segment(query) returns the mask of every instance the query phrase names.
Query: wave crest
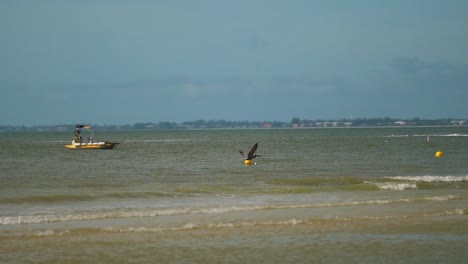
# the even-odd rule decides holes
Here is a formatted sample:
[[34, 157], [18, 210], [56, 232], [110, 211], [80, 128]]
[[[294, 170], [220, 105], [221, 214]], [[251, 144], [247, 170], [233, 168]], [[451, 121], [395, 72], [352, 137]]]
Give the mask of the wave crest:
[[388, 179], [404, 181], [426, 182], [468, 182], [468, 175], [466, 176], [434, 176], [427, 175], [423, 176], [401, 176], [387, 177]]
[[252, 211], [310, 208], [334, 207], [349, 206], [372, 205], [384, 204], [403, 203], [418, 201], [444, 201], [458, 199], [462, 196], [459, 195], [448, 195], [444, 196], [434, 196], [414, 198], [407, 198], [388, 200], [370, 200], [345, 202], [325, 203], [293, 204], [261, 205], [236, 206], [226, 207], [194, 208], [164, 209], [150, 209], [124, 210], [105, 212], [81, 212], [65, 214], [34, 215], [20, 216], [6, 216], [0, 217], [0, 225], [11, 225], [34, 224], [58, 222], [85, 221], [91, 220], [114, 219], [128, 218], [149, 217], [199, 214], [215, 214], [235, 212]]

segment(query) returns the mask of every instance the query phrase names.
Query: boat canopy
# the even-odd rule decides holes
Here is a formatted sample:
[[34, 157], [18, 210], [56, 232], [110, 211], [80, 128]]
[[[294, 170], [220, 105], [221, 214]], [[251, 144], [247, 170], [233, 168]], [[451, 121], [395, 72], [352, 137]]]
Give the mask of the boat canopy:
[[80, 129], [84, 128], [85, 129], [91, 129], [92, 127], [93, 126], [81, 125], [76, 125], [75, 128]]

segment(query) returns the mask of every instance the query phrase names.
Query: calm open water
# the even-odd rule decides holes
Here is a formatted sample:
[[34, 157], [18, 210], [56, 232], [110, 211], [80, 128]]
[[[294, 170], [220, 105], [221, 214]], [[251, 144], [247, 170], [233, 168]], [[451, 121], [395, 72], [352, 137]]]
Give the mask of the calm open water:
[[[72, 140], [72, 133], [0, 133], [0, 263], [328, 263], [464, 263], [468, 258], [468, 127], [446, 128], [398, 128], [242, 130], [95, 132], [98, 139], [122, 143], [114, 150], [69, 150], [63, 147]], [[259, 142], [257, 165], [245, 166], [238, 150], [248, 150], [255, 142]], [[446, 155], [435, 159], [434, 153], [440, 149]]]

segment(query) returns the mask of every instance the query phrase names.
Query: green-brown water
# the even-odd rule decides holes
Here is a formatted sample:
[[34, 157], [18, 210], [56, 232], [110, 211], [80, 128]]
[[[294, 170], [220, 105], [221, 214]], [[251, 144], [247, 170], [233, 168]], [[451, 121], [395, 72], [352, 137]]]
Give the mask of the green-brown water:
[[[68, 150], [63, 146], [71, 141], [71, 133], [0, 133], [0, 262], [5, 263], [331, 263], [463, 263], [468, 256], [468, 127], [442, 128], [263, 130], [240, 130], [105, 132], [96, 133], [97, 138], [122, 143], [114, 150]], [[259, 142], [257, 165], [245, 166], [237, 150], [246, 149]], [[446, 154], [440, 159], [433, 156], [438, 149]]]

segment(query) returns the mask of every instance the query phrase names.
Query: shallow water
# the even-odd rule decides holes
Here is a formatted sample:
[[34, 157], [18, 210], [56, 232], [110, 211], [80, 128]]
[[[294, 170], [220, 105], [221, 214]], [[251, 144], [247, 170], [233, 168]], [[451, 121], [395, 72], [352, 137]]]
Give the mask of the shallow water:
[[[344, 262], [391, 263], [398, 262], [425, 263], [429, 262], [460, 263], [468, 257], [465, 249], [468, 243], [468, 127], [440, 128], [323, 129], [164, 131], [96, 132], [98, 139], [122, 143], [114, 150], [69, 150], [63, 147], [71, 140], [70, 133], [0, 133], [0, 262], [13, 263], [35, 262], [60, 263], [108, 262], [211, 263], [285, 263]], [[248, 150], [255, 142], [259, 142], [257, 165], [245, 166], [238, 149]], [[446, 155], [435, 159], [434, 153], [440, 149]]]

